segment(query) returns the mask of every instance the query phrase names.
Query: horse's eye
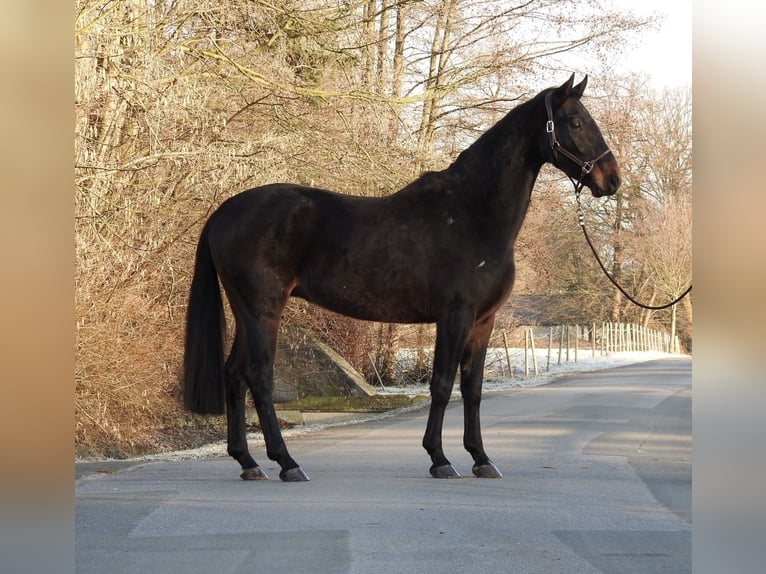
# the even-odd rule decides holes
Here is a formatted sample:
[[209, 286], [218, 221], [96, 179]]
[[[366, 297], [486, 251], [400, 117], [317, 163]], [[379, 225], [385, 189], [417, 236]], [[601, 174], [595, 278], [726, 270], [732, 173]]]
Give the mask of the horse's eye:
[[570, 127], [574, 129], [579, 129], [582, 127], [582, 123], [580, 119], [575, 117], [576, 118], [570, 118], [569, 123]]

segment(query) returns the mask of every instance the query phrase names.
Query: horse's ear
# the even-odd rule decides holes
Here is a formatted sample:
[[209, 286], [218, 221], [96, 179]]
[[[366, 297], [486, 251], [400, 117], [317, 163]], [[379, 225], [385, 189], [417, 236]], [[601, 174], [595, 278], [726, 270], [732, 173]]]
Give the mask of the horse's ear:
[[581, 82], [572, 88], [572, 95], [579, 99], [582, 95], [587, 85], [588, 77], [586, 74]]
[[563, 103], [572, 93], [572, 88], [574, 80], [575, 74], [573, 73], [567, 81], [559, 87], [554, 89], [552, 95], [552, 99], [553, 107], [556, 108], [560, 107]]

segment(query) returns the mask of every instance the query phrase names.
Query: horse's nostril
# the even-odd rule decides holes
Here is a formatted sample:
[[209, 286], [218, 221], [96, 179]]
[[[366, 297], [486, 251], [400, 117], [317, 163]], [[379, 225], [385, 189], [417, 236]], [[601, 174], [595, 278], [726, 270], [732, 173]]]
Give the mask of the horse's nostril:
[[621, 181], [618, 175], [610, 175], [609, 180], [610, 186], [613, 191], [615, 191], [619, 188]]

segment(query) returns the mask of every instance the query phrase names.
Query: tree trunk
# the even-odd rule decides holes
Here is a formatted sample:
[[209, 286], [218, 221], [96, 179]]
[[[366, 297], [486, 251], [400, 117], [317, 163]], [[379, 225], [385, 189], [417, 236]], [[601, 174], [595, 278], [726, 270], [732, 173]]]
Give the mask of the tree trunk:
[[675, 343], [676, 339], [677, 321], [677, 304], [671, 305], [671, 313], [670, 336], [669, 347], [668, 352], [672, 353], [675, 352], [679, 352], [679, 349], [677, 349]]
[[395, 99], [401, 96], [403, 72], [405, 34], [405, 19], [406, 3], [400, 2], [396, 4], [396, 20], [395, 41], [393, 59], [392, 79], [391, 94]]
[[363, 31], [362, 64], [362, 82], [365, 88], [370, 89], [373, 84], [374, 56], [374, 45], [376, 40], [375, 31], [375, 22], [376, 0], [366, 0], [364, 7], [364, 27]]
[[436, 120], [442, 97], [440, 90], [443, 84], [444, 75], [449, 57], [448, 42], [456, 9], [456, 0], [446, 0], [439, 14], [433, 36], [429, 61], [429, 73], [426, 86], [426, 97], [424, 101], [418, 140], [418, 149], [422, 154], [431, 149]]
[[[620, 238], [622, 229], [623, 209], [623, 194], [619, 192], [616, 196], [616, 207], [615, 218], [613, 228], [613, 245], [612, 278], [619, 284], [621, 280], [621, 268], [623, 256], [623, 249]], [[613, 322], [619, 323], [621, 319], [621, 308], [622, 296], [620, 292], [615, 289], [612, 301], [611, 318]]]
[[[644, 328], [648, 328], [655, 311], [648, 309], [642, 309], [641, 314], [641, 324]], [[656, 287], [652, 286], [652, 293], [648, 301], [648, 306], [653, 306], [655, 301], [657, 292]]]
[[388, 46], [389, 32], [390, 10], [390, 0], [382, 0], [382, 5], [381, 9], [377, 43], [376, 89], [379, 94], [385, 93], [389, 66], [388, 59]]

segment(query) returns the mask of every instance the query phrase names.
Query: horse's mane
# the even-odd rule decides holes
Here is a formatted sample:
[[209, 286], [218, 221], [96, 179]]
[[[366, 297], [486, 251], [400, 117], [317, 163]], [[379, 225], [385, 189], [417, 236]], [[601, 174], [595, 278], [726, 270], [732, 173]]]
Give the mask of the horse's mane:
[[[489, 159], [487, 150], [498, 150], [497, 142], [501, 138], [507, 138], [515, 132], [522, 133], [532, 127], [524, 125], [528, 115], [528, 111], [542, 100], [547, 92], [554, 88], [548, 88], [533, 98], [514, 107], [500, 120], [479, 136], [472, 144], [462, 151], [448, 167], [442, 170], [427, 170], [421, 173], [419, 177], [408, 184], [396, 193], [407, 193], [426, 190], [430, 187], [439, 188], [445, 187], [449, 180], [459, 176], [468, 165], [473, 164], [478, 160], [485, 161]], [[472, 173], [477, 173], [474, 168]]]
[[458, 164], [478, 154], [484, 156], [484, 149], [498, 149], [497, 142], [499, 138], [508, 138], [513, 132], [522, 133], [527, 133], [535, 127], [527, 124], [532, 118], [529, 113], [531, 109], [539, 105], [547, 93], [556, 88], [547, 88], [531, 99], [517, 105], [513, 108], [499, 121], [490, 127], [469, 146], [458, 155], [452, 165]]

